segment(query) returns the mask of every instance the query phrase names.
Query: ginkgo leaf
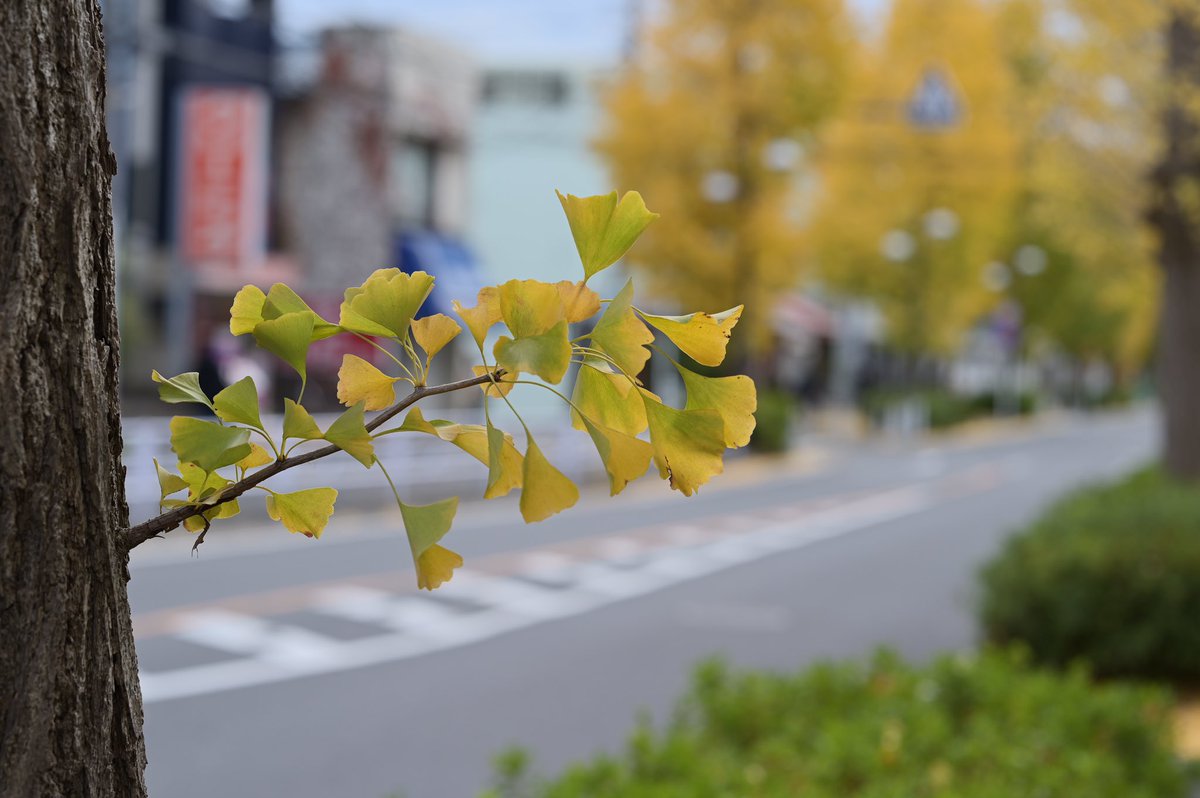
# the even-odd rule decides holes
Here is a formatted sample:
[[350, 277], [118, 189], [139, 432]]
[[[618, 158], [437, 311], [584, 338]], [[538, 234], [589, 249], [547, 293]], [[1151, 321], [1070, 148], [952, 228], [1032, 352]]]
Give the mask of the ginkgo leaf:
[[313, 311], [307, 303], [286, 284], [278, 283], [272, 285], [265, 299], [262, 310], [264, 320], [272, 320], [291, 313], [302, 313], [310, 315], [314, 324], [311, 341], [321, 340], [332, 336], [342, 331], [340, 327], [329, 322]]
[[341, 307], [340, 324], [343, 328], [366, 335], [381, 335], [403, 340], [407, 335], [411, 322], [433, 288], [434, 278], [421, 270], [408, 274], [396, 268], [375, 270], [361, 286], [347, 290]]
[[291, 438], [306, 440], [319, 440], [323, 438], [323, 434], [313, 418], [305, 408], [289, 398], [285, 398], [284, 405], [283, 434], [285, 440]]
[[[479, 425], [464, 425], [442, 420], [426, 421], [418, 407], [414, 407], [409, 412], [401, 426], [401, 431], [416, 431], [436, 436], [458, 447], [486, 466], [490, 465], [487, 429]], [[489, 499], [507, 495], [512, 489], [522, 487], [523, 472], [522, 465], [523, 458], [509, 435], [505, 434], [503, 450], [501, 456], [501, 476], [485, 492], [484, 497]]]
[[272, 493], [267, 496], [266, 501], [267, 512], [272, 519], [281, 522], [290, 532], [304, 534], [310, 537], [319, 538], [333, 512], [338, 490], [331, 488], [323, 487], [310, 489], [289, 493]]
[[342, 404], [349, 405], [363, 402], [366, 410], [383, 410], [395, 402], [395, 392], [394, 385], [399, 378], [389, 376], [369, 362], [354, 355], [345, 354], [338, 374], [337, 398]]
[[259, 346], [281, 358], [296, 370], [302, 379], [306, 379], [306, 359], [314, 328], [314, 314], [307, 312], [295, 312], [282, 315], [277, 318], [261, 322], [254, 327], [253, 334]]
[[581, 198], [556, 192], [564, 209], [583, 266], [586, 279], [611, 265], [621, 258], [658, 214], [648, 211], [640, 194], [635, 191], [627, 192], [618, 202], [618, 195], [615, 191], [609, 194]]
[[210, 503], [219, 498], [219, 493], [232, 482], [215, 471], [208, 471], [192, 463], [183, 462], [179, 464], [181, 474], [188, 487], [188, 499], [189, 503], [197, 504]]
[[187, 517], [183, 522], [184, 528], [191, 532], [201, 531], [206, 526], [206, 522], [237, 516], [240, 512], [240, 507], [238, 500], [234, 499], [223, 503], [203, 512], [199, 515]]
[[238, 467], [244, 470], [260, 467], [274, 462], [274, 457], [257, 443], [250, 443], [251, 453], [235, 464]]
[[[589, 359], [578, 369], [572, 400], [578, 410], [598, 424], [631, 435], [638, 435], [648, 427], [643, 401], [625, 376], [605, 371], [590, 364], [597, 362]], [[578, 413], [572, 409], [572, 422], [576, 429], [584, 430], [585, 426]]]
[[489, 286], [479, 290], [476, 306], [469, 308], [464, 308], [457, 300], [451, 301], [454, 312], [461, 317], [478, 345], [482, 346], [491, 327], [501, 320], [499, 293], [496, 287]]
[[569, 329], [566, 321], [562, 320], [542, 334], [526, 337], [510, 338], [504, 335], [497, 340], [493, 353], [498, 364], [508, 372], [523, 372], [535, 374], [553, 385], [560, 382], [569, 368], [572, 349], [569, 340]]
[[578, 501], [579, 493], [575, 484], [548, 461], [537, 446], [535, 441], [530, 437], [525, 455], [524, 466], [523, 486], [519, 502], [520, 511], [526, 523], [538, 522], [572, 506]]
[[593, 441], [604, 465], [610, 481], [610, 495], [618, 495], [628, 483], [641, 477], [646, 473], [654, 453], [652, 445], [640, 439], [616, 430], [598, 425], [587, 418], [583, 418], [586, 429]]
[[238, 336], [251, 333], [256, 325], [264, 320], [263, 314], [266, 297], [262, 290], [253, 285], [245, 285], [235, 296], [230, 311], [230, 330], [233, 335]]
[[564, 318], [562, 297], [556, 285], [535, 280], [511, 280], [499, 286], [499, 300], [501, 317], [514, 337], [519, 339], [541, 335], [557, 325]]
[[217, 416], [226, 422], [245, 424], [261, 430], [263, 426], [260, 414], [259, 398], [256, 386], [252, 378], [248, 376], [221, 390], [213, 399], [213, 408]]
[[463, 564], [462, 558], [456, 553], [437, 545], [449, 530], [456, 512], [458, 501], [457, 496], [428, 505], [410, 505], [400, 502], [400, 508], [404, 522], [417, 575], [418, 588], [432, 590], [451, 579], [453, 570]]
[[153, 459], [160, 488], [161, 498], [165, 499], [167, 496], [187, 488], [188, 484], [181, 476], [167, 470], [162, 467], [156, 459]]
[[728, 342], [744, 308], [740, 305], [729, 310], [714, 314], [698, 312], [681, 316], [663, 316], [637, 311], [647, 323], [664, 333], [680, 350], [699, 363], [708, 366], [718, 366], [724, 359]]
[[585, 282], [575, 282], [564, 280], [555, 284], [558, 290], [564, 318], [570, 323], [577, 323], [590, 318], [599, 312], [601, 304], [600, 296], [593, 290], [587, 287]]
[[495, 427], [488, 418], [486, 424], [486, 436], [488, 451], [488, 476], [485, 491], [485, 499], [504, 478], [504, 458], [505, 432]]
[[[499, 377], [488, 383], [484, 383], [479, 386], [486, 396], [497, 398], [507, 396], [514, 386], [514, 382], [519, 375], [513, 372], [505, 372]], [[473, 373], [477, 376], [482, 376], [495, 370], [481, 365], [472, 366]]]
[[755, 384], [749, 377], [742, 375], [722, 377], [706, 377], [676, 364], [685, 384], [687, 396], [685, 410], [709, 409], [717, 411], [721, 416], [724, 426], [724, 445], [731, 448], [738, 448], [748, 444], [755, 426], [755, 412], [757, 405]]
[[724, 425], [720, 414], [714, 410], [678, 410], [643, 395], [655, 460], [663, 477], [669, 479], [672, 488], [690, 497], [702, 484], [723, 471]]
[[654, 341], [654, 336], [632, 309], [633, 284], [631, 279], [609, 304], [590, 335], [592, 345], [609, 355], [624, 372], [634, 377], [641, 373], [651, 353], [645, 346]]
[[159, 398], [163, 401], [169, 403], [183, 403], [192, 402], [202, 404], [210, 408], [214, 406], [199, 384], [199, 372], [188, 372], [169, 378], [164, 377], [155, 369], [151, 374], [152, 380], [159, 384]]
[[366, 467], [371, 468], [375, 459], [372, 437], [366, 429], [364, 421], [364, 405], [360, 402], [343, 412], [326, 430], [324, 438], [352, 456]]
[[461, 332], [461, 328], [453, 319], [439, 313], [413, 321], [411, 326], [414, 338], [426, 354], [426, 363], [427, 367], [434, 356]]
[[212, 472], [219, 468], [232, 465], [250, 453], [251, 449], [248, 441], [250, 430], [224, 426], [218, 423], [178, 415], [170, 421], [171, 447], [181, 462], [194, 464], [206, 472]]

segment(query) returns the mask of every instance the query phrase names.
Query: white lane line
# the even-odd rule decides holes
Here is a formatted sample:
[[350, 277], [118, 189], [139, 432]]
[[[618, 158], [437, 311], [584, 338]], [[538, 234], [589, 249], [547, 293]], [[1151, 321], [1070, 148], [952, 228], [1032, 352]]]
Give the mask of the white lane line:
[[[462, 570], [445, 589], [448, 599], [456, 595], [495, 603], [490, 609], [459, 614], [436, 601], [350, 587], [324, 593], [318, 609], [354, 619], [381, 622], [398, 631], [351, 641], [336, 641], [308, 632], [230, 613], [193, 613], [180, 636], [250, 653], [247, 659], [142, 675], [143, 700], [147, 703], [198, 696], [215, 692], [283, 681], [306, 675], [329, 674], [380, 663], [399, 661], [484, 640], [559, 617], [577, 614], [690, 581], [781, 550], [791, 550], [914, 514], [939, 503], [931, 486], [909, 486], [733, 536], [672, 550], [658, 550], [642, 567], [621, 569], [599, 561], [575, 566], [576, 583], [568, 589], [552, 590]], [[712, 535], [697, 527], [683, 524], [667, 532], [667, 537], [697, 543]], [[268, 631], [264, 643], [252, 644], [264, 628]]]

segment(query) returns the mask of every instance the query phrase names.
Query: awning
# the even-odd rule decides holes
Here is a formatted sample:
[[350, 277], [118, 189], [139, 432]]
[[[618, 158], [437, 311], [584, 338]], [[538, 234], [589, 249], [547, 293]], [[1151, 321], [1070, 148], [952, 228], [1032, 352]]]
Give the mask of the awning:
[[423, 271], [435, 277], [435, 285], [432, 293], [417, 315], [422, 316], [439, 313], [453, 316], [451, 302], [456, 299], [466, 306], [474, 305], [476, 296], [482, 285], [482, 278], [478, 264], [471, 252], [461, 241], [429, 231], [408, 231], [398, 235], [396, 242], [397, 256], [396, 260], [402, 270], [408, 273]]

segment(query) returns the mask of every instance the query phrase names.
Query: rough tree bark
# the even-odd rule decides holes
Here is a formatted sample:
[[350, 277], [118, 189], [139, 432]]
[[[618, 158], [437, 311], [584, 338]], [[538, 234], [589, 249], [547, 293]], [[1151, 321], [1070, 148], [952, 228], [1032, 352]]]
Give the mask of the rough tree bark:
[[1177, 478], [1200, 480], [1200, 362], [1200, 119], [1196, 117], [1195, 103], [1200, 94], [1200, 30], [1193, 10], [1173, 9], [1166, 33], [1167, 56], [1166, 71], [1169, 100], [1163, 115], [1164, 135], [1164, 154], [1153, 175], [1155, 195], [1149, 218], [1159, 235], [1159, 260], [1163, 273], [1163, 291], [1158, 354], [1158, 378], [1164, 413], [1164, 468]]
[[115, 167], [104, 128], [104, 58], [100, 11], [95, 0], [0, 0], [0, 403], [0, 796], [139, 796], [145, 794], [141, 701], [127, 593], [127, 551], [121, 534], [129, 519], [124, 495], [118, 396], [118, 334], [116, 325], [110, 183]]

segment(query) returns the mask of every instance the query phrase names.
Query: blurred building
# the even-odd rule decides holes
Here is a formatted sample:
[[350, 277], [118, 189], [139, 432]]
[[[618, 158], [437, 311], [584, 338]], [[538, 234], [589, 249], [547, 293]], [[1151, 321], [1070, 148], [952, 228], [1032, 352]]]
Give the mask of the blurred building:
[[[490, 67], [483, 73], [472, 144], [470, 239], [480, 256], [489, 285], [518, 277], [554, 281], [582, 276], [571, 235], [555, 190], [583, 196], [613, 191], [606, 169], [589, 144], [602, 123], [598, 92], [603, 73], [596, 69], [511, 65]], [[609, 297], [621, 287], [624, 277], [616, 268], [600, 273], [590, 284]]]

